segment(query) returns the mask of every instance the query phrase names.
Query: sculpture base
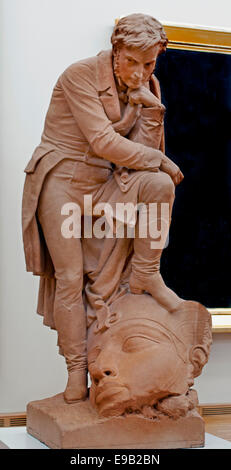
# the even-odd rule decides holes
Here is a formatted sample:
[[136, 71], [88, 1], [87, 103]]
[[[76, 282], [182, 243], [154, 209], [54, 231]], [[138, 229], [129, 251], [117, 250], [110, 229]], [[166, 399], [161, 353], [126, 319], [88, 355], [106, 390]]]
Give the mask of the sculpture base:
[[204, 421], [195, 409], [187, 414], [187, 416], [174, 420], [165, 416], [158, 421], [146, 418], [138, 414], [133, 414], [126, 416], [107, 418], [99, 417], [96, 411], [92, 408], [88, 399], [74, 404], [66, 404], [62, 393], [52, 397], [37, 401], [30, 402], [27, 407], [27, 432], [41, 441], [51, 448], [64, 449], [139, 449], [165, 449], [199, 447], [204, 447]]

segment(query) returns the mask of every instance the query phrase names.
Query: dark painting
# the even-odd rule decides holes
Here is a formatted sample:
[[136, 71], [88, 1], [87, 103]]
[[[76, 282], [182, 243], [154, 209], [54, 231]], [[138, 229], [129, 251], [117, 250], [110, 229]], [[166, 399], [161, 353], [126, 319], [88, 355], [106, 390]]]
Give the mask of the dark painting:
[[231, 55], [225, 54], [168, 49], [158, 60], [156, 74], [160, 82], [163, 102], [167, 108], [165, 120], [166, 154], [179, 165], [186, 179], [176, 189], [176, 197], [168, 247], [164, 251], [162, 258], [161, 271], [167, 285], [172, 288], [183, 298], [199, 301], [208, 307], [231, 307], [231, 143]]

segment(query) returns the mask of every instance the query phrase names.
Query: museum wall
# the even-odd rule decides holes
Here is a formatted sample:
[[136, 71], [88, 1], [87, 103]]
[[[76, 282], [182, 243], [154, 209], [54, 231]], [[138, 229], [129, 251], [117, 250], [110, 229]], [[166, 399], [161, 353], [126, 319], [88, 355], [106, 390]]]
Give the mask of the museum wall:
[[[167, 0], [160, 2], [149, 0], [118, 0], [114, 2], [105, 0], [81, 2], [77, 0], [1, 0], [0, 5], [1, 51], [1, 104], [0, 108], [1, 118], [1, 242], [0, 246], [1, 254], [0, 272], [1, 276], [0, 321], [0, 412], [24, 411], [28, 401], [42, 398], [63, 391], [66, 380], [64, 359], [58, 354], [56, 333], [43, 326], [41, 317], [36, 314], [38, 279], [31, 274], [25, 272], [25, 267], [21, 234], [21, 201], [24, 179], [23, 170], [35, 146], [39, 143], [45, 115], [52, 89], [59, 74], [71, 63], [79, 59], [94, 55], [100, 50], [110, 47], [110, 36], [115, 18], [134, 12], [141, 12], [151, 14], [163, 22], [177, 23], [228, 29], [231, 9], [229, 0], [220, 0], [219, 4], [213, 0], [188, 2]], [[215, 334], [210, 361], [196, 382], [200, 403], [231, 402], [231, 381], [230, 372], [231, 336], [227, 334]]]

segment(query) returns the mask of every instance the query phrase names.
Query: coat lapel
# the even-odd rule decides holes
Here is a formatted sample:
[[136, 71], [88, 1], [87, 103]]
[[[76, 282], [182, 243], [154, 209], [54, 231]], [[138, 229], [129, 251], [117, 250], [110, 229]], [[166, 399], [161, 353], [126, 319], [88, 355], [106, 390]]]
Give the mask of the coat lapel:
[[98, 54], [97, 69], [97, 88], [99, 95], [99, 97], [103, 105], [105, 112], [110, 120], [114, 123], [120, 120], [121, 116], [119, 100], [115, 82], [114, 77], [112, 63], [112, 50], [103, 51]]

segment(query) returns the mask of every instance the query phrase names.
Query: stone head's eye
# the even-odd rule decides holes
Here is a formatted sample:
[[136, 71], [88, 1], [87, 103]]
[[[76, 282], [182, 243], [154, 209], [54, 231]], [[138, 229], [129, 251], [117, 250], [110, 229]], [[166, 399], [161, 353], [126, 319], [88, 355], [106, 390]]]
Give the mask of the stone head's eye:
[[128, 338], [124, 341], [123, 346], [122, 348], [124, 352], [138, 352], [151, 347], [159, 342], [147, 337], [141, 336], [134, 336]]

